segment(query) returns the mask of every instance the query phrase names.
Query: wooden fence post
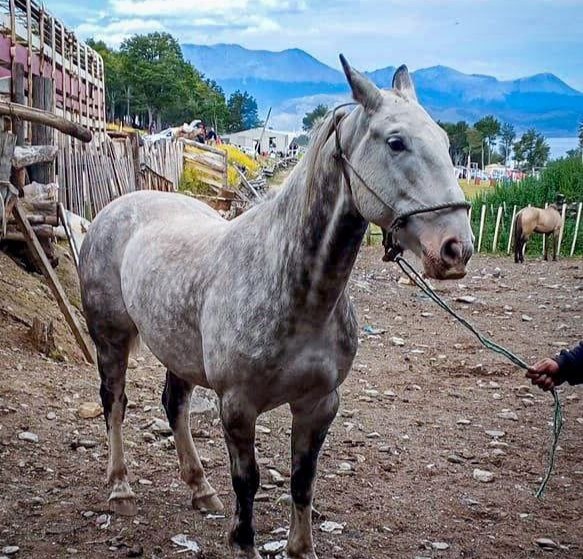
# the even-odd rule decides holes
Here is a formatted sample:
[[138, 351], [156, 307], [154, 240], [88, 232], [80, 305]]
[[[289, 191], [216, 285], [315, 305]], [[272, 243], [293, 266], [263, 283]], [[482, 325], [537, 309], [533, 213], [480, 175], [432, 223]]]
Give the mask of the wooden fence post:
[[561, 247], [564, 233], [565, 223], [567, 204], [564, 203], [562, 206], [561, 216], [562, 218], [562, 224], [560, 229], [558, 242], [557, 249], [557, 256], [560, 256]]
[[[33, 76], [33, 99], [34, 107], [48, 112], [52, 112], [53, 104], [53, 88], [51, 79], [37, 76]], [[53, 162], [49, 162], [30, 166], [29, 173], [31, 180], [44, 184], [54, 183], [55, 179], [55, 170]], [[32, 130], [31, 145], [54, 145], [54, 134], [53, 129], [45, 125], [33, 123]]]
[[[543, 259], [546, 251], [546, 235], [543, 235], [542, 238], [542, 251]], [[545, 203], [545, 209], [549, 208], [548, 207], [548, 203]]]
[[517, 212], [517, 207], [518, 206], [514, 205], [513, 210], [510, 228], [509, 237], [507, 248], [507, 254], [510, 254], [512, 245], [514, 231], [516, 214]]
[[481, 211], [480, 224], [479, 230], [478, 247], [477, 252], [479, 253], [480, 252], [482, 243], [484, 226], [485, 222], [486, 210], [486, 205], [482, 205]]
[[570, 254], [571, 258], [574, 255], [575, 251], [578, 234], [581, 218], [583, 204], [581, 201], [578, 205], [576, 221], [573, 239], [571, 247]]
[[501, 220], [503, 211], [503, 207], [499, 206], [497, 213], [496, 220], [494, 236], [492, 248], [492, 252], [495, 253], [497, 249], [498, 239]]
[[[12, 72], [12, 94], [11, 98], [13, 102], [24, 105], [26, 101], [25, 96], [25, 70], [23, 64], [14, 62]], [[12, 122], [12, 131], [17, 135], [16, 145], [23, 146], [25, 142], [25, 126], [22, 120], [13, 117]]]

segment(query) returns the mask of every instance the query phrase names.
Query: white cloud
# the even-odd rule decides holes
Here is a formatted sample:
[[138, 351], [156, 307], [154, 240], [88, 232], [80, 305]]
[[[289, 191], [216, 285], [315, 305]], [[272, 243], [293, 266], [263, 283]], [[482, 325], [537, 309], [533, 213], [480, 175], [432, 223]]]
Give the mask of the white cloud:
[[145, 19], [123, 19], [106, 22], [89, 22], [81, 24], [77, 28], [77, 32], [81, 37], [86, 38], [91, 37], [97, 40], [101, 40], [112, 46], [118, 46], [127, 38], [136, 34], [140, 34], [166, 30], [163, 24], [158, 21]]

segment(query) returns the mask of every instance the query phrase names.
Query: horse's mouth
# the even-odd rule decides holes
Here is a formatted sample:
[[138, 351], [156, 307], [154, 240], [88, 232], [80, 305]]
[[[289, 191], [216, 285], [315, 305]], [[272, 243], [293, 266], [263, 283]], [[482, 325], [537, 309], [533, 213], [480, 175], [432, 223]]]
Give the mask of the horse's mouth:
[[455, 265], [448, 265], [441, 260], [440, 258], [432, 257], [424, 253], [422, 259], [424, 271], [424, 274], [431, 279], [444, 280], [455, 280], [463, 278], [467, 275], [467, 269], [465, 263], [460, 262]]

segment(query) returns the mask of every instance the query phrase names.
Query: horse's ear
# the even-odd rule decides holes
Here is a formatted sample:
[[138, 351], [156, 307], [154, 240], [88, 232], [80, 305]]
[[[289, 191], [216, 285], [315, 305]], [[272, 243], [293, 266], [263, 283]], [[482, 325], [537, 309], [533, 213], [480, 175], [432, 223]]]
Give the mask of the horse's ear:
[[407, 98], [414, 101], [417, 101], [417, 97], [413, 83], [407, 67], [406, 65], [401, 65], [396, 71], [393, 78], [392, 87], [400, 92]]
[[372, 113], [376, 111], [382, 104], [382, 94], [378, 87], [371, 81], [362, 74], [352, 68], [344, 56], [341, 53], [340, 60], [348, 82], [351, 88], [354, 100], [363, 106], [367, 112]]

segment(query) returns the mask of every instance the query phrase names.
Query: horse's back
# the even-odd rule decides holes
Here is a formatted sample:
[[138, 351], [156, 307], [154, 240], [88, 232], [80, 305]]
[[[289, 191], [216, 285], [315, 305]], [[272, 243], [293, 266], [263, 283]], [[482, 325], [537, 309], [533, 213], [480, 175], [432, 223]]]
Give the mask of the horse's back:
[[516, 219], [520, 220], [521, 226], [525, 235], [529, 235], [533, 232], [542, 233], [549, 233], [561, 228], [562, 220], [560, 213], [554, 207], [550, 206], [547, 208], [527, 207], [522, 209], [517, 215]]
[[129, 270], [139, 268], [126, 260], [143, 259], [157, 251], [164, 250], [163, 245], [179, 246], [183, 239], [191, 238], [208, 227], [219, 226], [226, 223], [212, 208], [197, 200], [174, 193], [139, 191], [121, 197], [110, 204], [100, 212], [91, 225], [81, 248], [79, 270], [83, 304], [87, 314], [95, 316], [100, 315], [114, 317], [118, 320], [130, 322], [122, 291], [122, 271], [125, 265]]

